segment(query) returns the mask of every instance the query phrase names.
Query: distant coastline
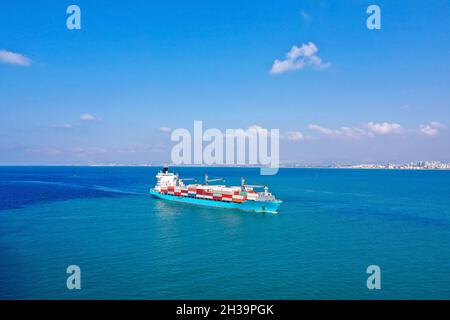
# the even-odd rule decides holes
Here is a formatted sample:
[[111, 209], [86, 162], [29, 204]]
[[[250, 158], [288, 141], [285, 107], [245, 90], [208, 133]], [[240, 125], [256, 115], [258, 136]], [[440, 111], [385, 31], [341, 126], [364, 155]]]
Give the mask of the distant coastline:
[[[285, 169], [335, 169], [355, 169], [378, 170], [450, 170], [450, 163], [445, 163], [438, 161], [419, 161], [401, 164], [382, 164], [378, 163], [366, 164], [302, 164], [298, 163], [282, 164], [278, 167]], [[10, 167], [14, 166], [23, 167], [92, 167], [160, 167], [164, 164], [136, 164], [114, 163], [99, 163], [97, 164], [1, 164], [0, 167]], [[169, 166], [176, 167], [197, 167], [201, 168], [205, 167], [216, 168], [261, 168], [257, 165], [181, 165], [169, 164]]]

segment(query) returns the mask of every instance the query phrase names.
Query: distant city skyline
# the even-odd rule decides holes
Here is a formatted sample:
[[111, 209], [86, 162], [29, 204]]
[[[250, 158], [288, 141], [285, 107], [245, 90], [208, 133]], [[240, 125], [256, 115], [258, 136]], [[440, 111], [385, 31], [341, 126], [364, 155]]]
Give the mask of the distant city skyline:
[[[321, 164], [405, 163], [425, 160], [450, 161], [450, 2], [442, 0], [430, 1], [425, 7], [421, 1], [353, 1], [265, 1], [229, 1], [222, 3], [183, 2], [157, 3], [138, 1], [131, 6], [126, 2], [79, 1], [19, 1], [4, 3], [0, 12], [0, 124], [0, 165], [69, 164], [87, 165], [113, 163], [129, 164], [170, 163], [170, 133], [177, 128], [192, 129], [194, 120], [202, 120], [205, 126], [222, 130], [255, 127], [280, 129], [280, 163]], [[81, 8], [82, 30], [67, 30], [66, 25], [66, 7], [75, 3]], [[382, 30], [368, 30], [366, 7], [375, 3], [381, 8]]]

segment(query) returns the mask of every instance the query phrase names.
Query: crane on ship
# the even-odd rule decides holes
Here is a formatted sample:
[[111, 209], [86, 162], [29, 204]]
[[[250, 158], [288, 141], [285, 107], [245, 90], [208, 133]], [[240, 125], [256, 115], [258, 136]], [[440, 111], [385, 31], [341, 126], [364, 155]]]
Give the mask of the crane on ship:
[[182, 178], [184, 179], [179, 178], [179, 174], [177, 172], [176, 175], [176, 186], [180, 186], [180, 182], [189, 181], [197, 181], [197, 179], [195, 178]]
[[243, 177], [241, 177], [241, 189], [242, 191], [246, 191], [246, 188], [264, 188], [264, 194], [267, 195], [268, 193], [268, 187], [264, 185], [252, 185], [246, 184], [245, 178]]
[[222, 178], [209, 179], [208, 175], [205, 172], [205, 185], [208, 185], [209, 182], [214, 182], [221, 181], [225, 182], [225, 180], [226, 179]]

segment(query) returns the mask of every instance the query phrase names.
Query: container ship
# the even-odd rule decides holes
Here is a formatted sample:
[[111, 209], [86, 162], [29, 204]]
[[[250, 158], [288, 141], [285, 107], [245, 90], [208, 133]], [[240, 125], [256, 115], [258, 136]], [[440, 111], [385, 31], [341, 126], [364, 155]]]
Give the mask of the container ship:
[[[268, 186], [254, 185], [247, 185], [244, 178], [241, 178], [241, 186], [209, 185], [210, 182], [216, 182], [224, 179], [209, 179], [205, 174], [205, 184], [193, 184], [185, 185], [183, 181], [196, 179], [181, 179], [178, 174], [173, 173], [169, 171], [168, 167], [164, 167], [156, 176], [157, 181], [155, 187], [150, 190], [150, 195], [156, 198], [187, 204], [208, 206], [220, 208], [263, 213], [276, 213], [282, 201], [275, 198], [268, 190]], [[264, 191], [261, 192], [254, 191], [260, 188]]]

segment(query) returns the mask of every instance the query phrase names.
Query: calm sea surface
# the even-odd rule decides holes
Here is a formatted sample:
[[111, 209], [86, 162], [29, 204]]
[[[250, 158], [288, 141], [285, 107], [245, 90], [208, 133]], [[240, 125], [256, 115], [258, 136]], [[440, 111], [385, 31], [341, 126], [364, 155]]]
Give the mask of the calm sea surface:
[[[201, 299], [360, 299], [425, 298], [450, 299], [450, 171], [347, 170], [343, 169], [281, 169], [277, 176], [260, 176], [258, 169], [208, 169], [209, 176], [226, 177], [226, 184], [239, 184], [240, 176], [245, 176], [250, 184], [267, 184], [283, 202], [278, 215], [250, 213], [176, 204], [150, 198], [146, 193], [155, 182], [157, 168], [105, 167], [0, 167], [0, 298], [15, 299]], [[382, 273], [382, 290], [369, 291], [366, 286], [366, 267], [372, 264], [380, 265]], [[66, 267], [73, 264], [80, 266], [82, 289], [69, 291], [66, 287]], [[177, 168], [181, 176], [202, 178], [206, 170], [202, 168]]]

